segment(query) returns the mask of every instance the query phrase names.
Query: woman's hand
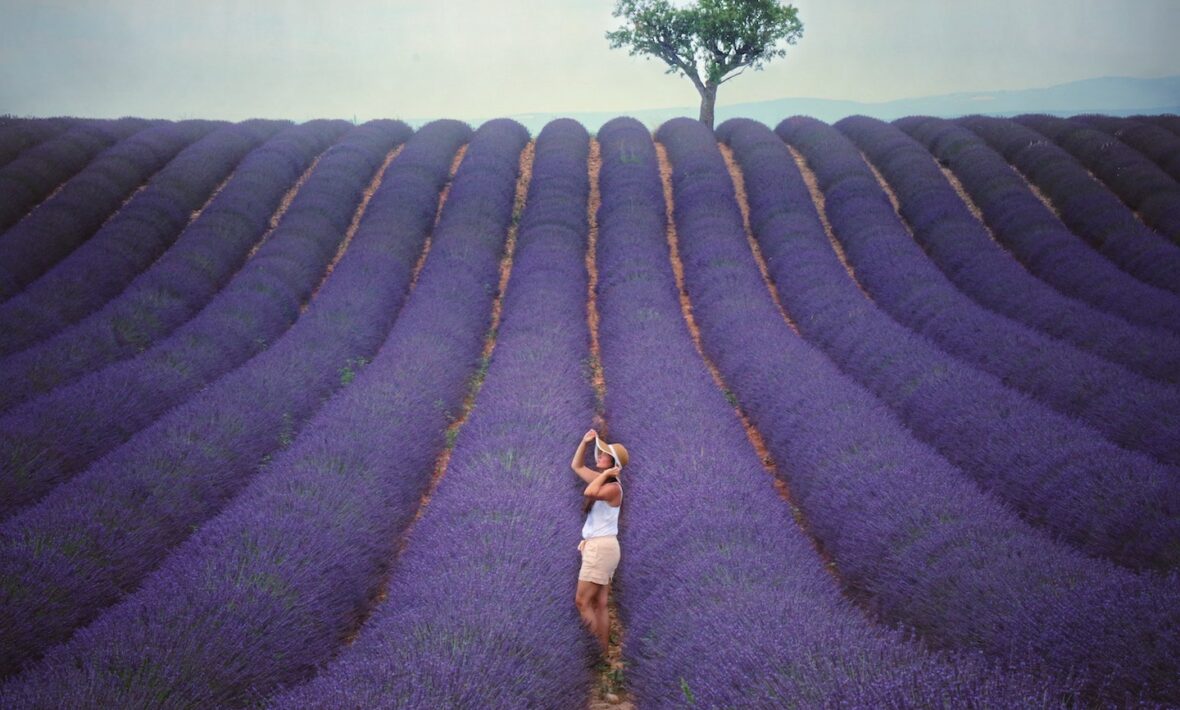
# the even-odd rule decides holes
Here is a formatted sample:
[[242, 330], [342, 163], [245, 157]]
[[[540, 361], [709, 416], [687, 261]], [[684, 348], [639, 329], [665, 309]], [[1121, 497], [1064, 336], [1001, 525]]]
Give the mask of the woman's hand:
[[595, 429], [590, 429], [583, 435], [582, 440], [585, 444], [597, 438], [597, 433]]
[[583, 492], [583, 495], [598, 500], [602, 500], [606, 501], [612, 505], [617, 505], [618, 498], [621, 493], [617, 485], [610, 488], [606, 488], [607, 484], [606, 482], [609, 477], [616, 474], [620, 471], [620, 467], [615, 466], [600, 473], [591, 481]]

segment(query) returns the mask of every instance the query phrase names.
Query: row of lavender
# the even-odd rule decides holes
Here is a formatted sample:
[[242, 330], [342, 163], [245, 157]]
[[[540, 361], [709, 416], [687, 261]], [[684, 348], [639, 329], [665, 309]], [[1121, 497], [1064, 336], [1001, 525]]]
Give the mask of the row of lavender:
[[[1063, 294], [1028, 270], [1038, 264], [1061, 270], [1074, 270], [1077, 264], [1061, 262], [1059, 252], [1046, 250], [1047, 241], [1027, 226], [1002, 219], [994, 220], [995, 239], [959, 196], [927, 149], [897, 128], [870, 118], [852, 117], [835, 124], [879, 170], [899, 202], [900, 215], [929, 258], [948, 276], [957, 288], [991, 310], [1154, 379], [1175, 383], [1180, 379], [1180, 337], [1170, 331], [1134, 325], [1115, 315]], [[989, 186], [1010, 178], [1013, 193], [1023, 188], [1023, 198], [1046, 210], [994, 152], [986, 167]], [[1124, 273], [1110, 284], [1120, 295], [1154, 291]], [[992, 192], [983, 192], [979, 204], [984, 216], [1006, 208], [1008, 193], [997, 199]], [[1156, 291], [1152, 296], [1180, 307], [1180, 302], [1169, 294]], [[1025, 248], [1024, 261], [1017, 261], [1006, 248]], [[1169, 248], [1180, 274], [1180, 248]], [[960, 147], [969, 140], [966, 136], [955, 135]], [[975, 153], [973, 162], [982, 162], [988, 158]]]
[[[1156, 694], [1161, 697], [1172, 697], [1167, 694], [1172, 691], [1166, 689], [1170, 686], [1162, 685], [1151, 685], [1155, 681], [1150, 681], [1145, 685], [1136, 685], [1133, 677], [1128, 680], [1128, 678], [1124, 672], [1123, 675], [1119, 675], [1120, 671], [1119, 672], [1115, 672], [1111, 679], [1108, 678], [1108, 680], [1114, 687], [1116, 692], [1121, 690], [1133, 692], [1139, 689], [1144, 688], [1152, 688]], [[701, 200], [701, 204], [706, 205], [698, 211], [694, 215], [693, 211], [688, 211], [687, 215], [684, 218], [684, 222], [689, 223], [696, 221], [704, 221], [708, 222], [708, 218], [707, 220], [706, 217], [710, 216], [714, 210], [716, 210], [719, 198], [716, 192], [710, 192], [708, 188], [701, 188], [701, 193], [704, 197], [700, 198]], [[694, 195], [693, 188], [693, 177], [696, 176], [696, 177], [707, 176], [708, 170], [703, 168], [701, 169], [691, 169], [687, 172], [689, 173], [688, 188], [685, 188], [690, 192], [690, 197]], [[631, 147], [627, 147], [621, 154], [624, 163], [634, 163], [635, 153], [636, 151]], [[675, 688], [665, 689], [663, 690], [669, 690], [673, 691], [674, 696], [676, 691], [684, 693], [683, 689], [687, 687], [690, 693], [692, 688], [699, 688], [700, 685], [693, 685], [687, 681], [683, 681], [682, 684], [675, 686]], [[288, 438], [293, 434], [299, 420], [296, 419], [295, 421], [291, 422], [291, 426], [289, 426], [286, 432], [281, 433], [277, 438]], [[729, 264], [729, 257], [722, 257], [720, 258], [712, 258], [708, 263], [714, 267], [720, 264]], [[645, 321], [650, 320], [651, 316], [656, 313], [656, 309], [644, 310], [640, 315], [641, 320]], [[36, 535], [32, 535], [32, 537], [27, 539], [31, 541], [33, 547], [40, 545], [40, 540]], [[662, 138], [669, 144], [674, 142], [668, 137], [672, 134], [670, 133], [663, 133]], [[693, 149], [689, 148], [687, 154], [690, 158], [697, 155], [696, 150], [698, 149]], [[806, 690], [809, 692], [814, 692], [814, 688], [807, 690], [806, 684], [800, 688], [795, 688], [795, 691]], [[713, 684], [707, 681], [702, 685], [707, 689], [713, 689]], [[715, 224], [710, 224], [706, 230], [711, 232], [718, 231], [715, 229]], [[1088, 681], [1100, 686], [1103, 682], [1097, 681], [1098, 682], [1093, 681], [1093, 676], [1088, 677]], [[729, 224], [725, 229], [720, 229], [721, 234], [726, 231], [726, 229], [730, 229], [731, 232], [733, 224]], [[1165, 625], [1162, 626], [1166, 633], [1171, 628], [1165, 621]], [[658, 442], [654, 442], [652, 447], [657, 449], [659, 447]], [[623, 412], [628, 407], [620, 407], [618, 412]], [[694, 234], [693, 230], [689, 229], [685, 234]], [[621, 328], [616, 328], [611, 330], [619, 329], [624, 331], [629, 329], [623, 327]], [[658, 693], [655, 691], [651, 697], [658, 697]], [[638, 609], [643, 609], [646, 611], [642, 605], [638, 605]], [[1172, 667], [1165, 664], [1162, 665], [1166, 668], [1170, 668]], [[345, 262], [341, 262], [341, 266], [336, 268], [340, 269]], [[726, 218], [730, 217], [722, 217], [722, 223]], [[657, 617], [660, 610], [656, 609]], [[631, 208], [634, 208], [634, 204], [630, 204]], [[1083, 668], [1086, 668], [1086, 664], [1082, 664]], [[671, 131], [675, 131], [677, 129], [668, 129]], [[840, 278], [845, 278], [842, 273]], [[1165, 651], [1172, 652], [1175, 650], [1169, 651], [1166, 648]], [[306, 333], [310, 333], [310, 330], [306, 330]], [[943, 688], [949, 688], [949, 686], [943, 686]], [[739, 230], [740, 228], [740, 221], [736, 223], [739, 224]], [[701, 239], [701, 237], [697, 236], [696, 239]], [[66, 547], [70, 547], [72, 546], [67, 544]], [[702, 292], [707, 292], [707, 291], [702, 289]], [[700, 301], [700, 296], [696, 299]], [[704, 182], [704, 178], [702, 178], [702, 183]], [[696, 234], [700, 234], [700, 232], [696, 232]], [[819, 686], [815, 686], [815, 688], [819, 688]], [[193, 442], [189, 441], [190, 445]], [[1163, 688], [1163, 691], [1158, 689]], [[325, 295], [327, 295], [327, 288]], [[313, 312], [310, 310], [309, 314]], [[701, 155], [705, 155], [702, 152]], [[785, 158], [789, 160], [789, 157]], [[610, 376], [609, 372], [607, 376]], [[414, 613], [420, 613], [419, 611]], [[1029, 690], [1026, 687], [1025, 690]], [[871, 696], [865, 696], [868, 697], [873, 697]], [[732, 222], [732, 219], [729, 220]], [[765, 297], [765, 294], [762, 295]], [[1065, 663], [1068, 665], [1068, 662]], [[753, 197], [752, 200], [753, 203]], [[773, 316], [772, 319], [773, 322]]]
[[309, 684], [290, 689], [270, 703], [275, 707], [574, 707], [585, 702], [590, 684], [591, 642], [580, 628], [572, 602], [572, 584], [560, 584], [575, 570], [579, 493], [567, 465], [570, 449], [593, 415], [594, 396], [583, 369], [590, 348], [586, 318], [587, 164], [589, 136], [576, 122], [567, 120], [551, 122], [537, 138], [528, 194], [517, 237], [495, 345], [476, 406], [458, 434], [445, 474], [392, 568], [386, 598], [364, 626], [358, 639]]
[[[245, 157], [217, 195], [153, 265], [138, 275], [121, 293], [86, 318], [25, 349], [0, 360], [0, 412], [112, 362], [132, 356], [148, 348], [199, 311], [242, 266], [252, 248], [259, 245], [287, 193], [320, 153], [349, 126], [343, 121], [313, 121], [284, 130]], [[16, 232], [34, 219], [32, 215], [8, 233]], [[92, 267], [102, 268], [107, 260], [101, 256]], [[81, 175], [62, 189], [67, 193]]]
[[[1133, 341], [1132, 354], [1121, 361], [1147, 375], [1174, 382], [1177, 370], [1175, 362], [1176, 323], [1180, 323], [1180, 300], [1170, 291], [1142, 281], [1119, 267], [1142, 258], [1127, 250], [1147, 251], [1142, 263], [1176, 261], [1164, 243], [1151, 250], [1152, 240], [1129, 230], [1109, 230], [1103, 244], [1088, 243], [1068, 228], [1033, 192], [1023, 177], [980, 137], [947, 119], [910, 118], [896, 121], [896, 125], [925, 146], [932, 156], [948, 167], [979, 210], [984, 223], [999, 244], [1027, 270], [1065, 295], [1147, 330], [1153, 344], [1146, 346], [1140, 335], [1121, 330]], [[1108, 223], [1134, 223], [1147, 230], [1067, 156], [1056, 156], [1063, 174], [1072, 166], [1079, 184], [1095, 194], [1089, 204], [1102, 205]], [[1072, 213], [1068, 204], [1057, 203], [1068, 222]], [[1102, 351], [1113, 354], [1115, 347], [1101, 346]], [[1076, 318], [1070, 318], [1062, 328], [1072, 327]], [[1116, 253], [1128, 258], [1116, 263]], [[1112, 250], [1099, 254], [1105, 244]]]
[[3, 116], [0, 120], [0, 167], [5, 166], [23, 152], [52, 137], [60, 134], [85, 119], [65, 118], [32, 119]]
[[[1150, 667], [1160, 659], [1150, 653], [1146, 654], [1146, 662], [1141, 658], [1125, 662], [1121, 666], [1116, 662], [1112, 671], [1110, 659], [1105, 658], [1103, 642], [1120, 641], [1123, 646], [1133, 645], [1136, 638], [1136, 632], [1115, 634], [1115, 638], [1106, 637], [1096, 644], [1092, 644], [1080, 654], [1082, 660], [1078, 661], [1078, 653], [1072, 658], [1063, 659], [1059, 658], [1051, 664], [1064, 675], [1074, 672], [1080, 672], [1083, 680], [1089, 687], [1092, 692], [1106, 692], [1117, 698], [1121, 692], [1129, 692], [1133, 693], [1145, 689], [1169, 698], [1174, 689], [1165, 682], [1170, 671], [1152, 676], [1158, 670]], [[726, 683], [735, 677], [743, 679], [742, 692], [748, 692], [748, 678], [764, 676], [752, 667], [727, 668], [718, 673], [719, 681], [709, 678], [706, 670], [704, 677], [694, 676], [692, 683], [680, 675], [677, 682], [669, 682], [668, 672], [660, 672], [661, 653], [654, 653], [652, 658], [643, 658], [637, 659], [635, 674], [637, 689], [643, 698], [656, 704], [681, 702], [685, 700], [694, 701], [694, 687], [708, 698], [726, 698]], [[282, 698], [279, 705], [295, 700], [302, 702], [312, 698], [321, 699], [325, 698], [357, 697], [348, 695], [347, 689], [342, 692], [342, 678], [355, 679], [367, 668], [372, 671], [372, 662], [394, 674], [394, 670], [389, 666], [390, 658], [384, 656], [385, 650], [380, 645], [387, 641], [396, 647], [396, 631], [384, 631], [374, 640], [370, 641], [366, 651], [368, 663], [346, 664], [347, 671], [340, 671], [334, 675], [330, 675], [315, 685], [315, 690], [310, 693], [296, 693]], [[627, 422], [627, 415], [638, 402], [652, 401], [657, 412], [647, 412], [647, 417], [637, 416], [635, 422], [660, 422], [659, 412], [666, 412], [670, 407], [660, 407], [660, 396], [655, 393], [646, 393], [644, 386], [653, 382], [660, 383], [659, 372], [648, 371], [634, 381], [624, 382], [621, 390], [633, 396], [624, 399], [625, 404], [617, 410], [612, 406], [612, 411], [617, 411], [621, 416], [611, 417], [616, 424], [615, 431], [619, 431], [619, 421]], [[665, 607], [661, 604], [627, 603], [624, 595], [625, 613], [628, 613], [627, 626], [634, 631], [635, 626], [644, 630], [645, 615], [654, 613], [658, 619], [662, 615], [661, 608], [667, 608], [673, 616], [672, 621], [682, 623], [684, 616], [681, 612], [686, 608], [693, 608], [692, 602], [699, 602], [699, 590], [693, 590], [692, 599], [680, 604], [669, 604]], [[1128, 586], [1137, 592], [1140, 598], [1129, 602], [1125, 601], [1115, 614], [1122, 613], [1131, 616], [1138, 615], [1142, 617], [1151, 614], [1151, 603], [1144, 603], [1144, 598], [1164, 594], [1160, 588], [1149, 583], [1144, 585], [1122, 573], [1114, 573], [1125, 590]], [[803, 683], [793, 682], [786, 697], [825, 697], [829, 699], [833, 696], [825, 696], [822, 684], [808, 685], [818, 678], [822, 678], [831, 669], [819, 668], [818, 673], [810, 677], [800, 673], [790, 680], [804, 679]], [[624, 275], [619, 277], [624, 284], [638, 280], [635, 271], [636, 260], [623, 259], [623, 264], [614, 264], [610, 267], [605, 265], [611, 262], [605, 258], [609, 230], [606, 226], [609, 220], [603, 217], [604, 273], [609, 270]], [[1077, 566], [1080, 560], [1067, 551], [1055, 548], [1045, 540], [1036, 541], [1036, 536], [1029, 531], [1021, 535], [1032, 538], [1032, 548], [1040, 547], [1040, 554], [1050, 550], [1059, 553], [1062, 559], [1056, 561], [1055, 573]], [[707, 217], [716, 214], [718, 205], [704, 200], [696, 217], [685, 217], [685, 221], [704, 220], [707, 225], [701, 230], [710, 234], [717, 234], [716, 225], [708, 223]], [[642, 322], [642, 331], [652, 330], [653, 317], [659, 309], [636, 307], [636, 314]], [[635, 158], [643, 151], [635, 149], [634, 144], [624, 144], [619, 152], [621, 161], [628, 164], [643, 162]], [[464, 697], [446, 694], [454, 691], [454, 684], [432, 684], [428, 687], [438, 693], [432, 695], [429, 689], [423, 693], [427, 697]], [[604, 331], [619, 332], [631, 332], [641, 330], [613, 323], [609, 318], [604, 317], [603, 326]], [[945, 693], [954, 684], [947, 684], [941, 684], [937, 682], [922, 688], [927, 691], [945, 699], [947, 695], [939, 696], [938, 693]], [[1025, 662], [1038, 653], [1035, 648], [1030, 651], [1026, 648], [1027, 655], [1013, 651], [1007, 658], [1016, 663]], [[725, 446], [708, 446], [700, 436], [692, 438], [694, 444], [699, 444], [702, 451], [725, 451]], [[650, 535], [639, 538], [630, 538], [637, 542], [641, 539], [654, 547], [672, 540], [656, 536], [653, 540]], [[380, 696], [385, 698], [396, 697], [400, 689], [403, 699], [410, 697], [408, 689], [390, 682], [392, 695]], [[1104, 570], [1100, 565], [1087, 570], [1089, 580], [1100, 579]], [[1118, 594], [1103, 593], [1097, 603], [1103, 606], [1108, 606], [1112, 600], [1118, 598]], [[1048, 631], [1054, 622], [1070, 615], [1068, 610], [1051, 619], [1048, 626], [1041, 626], [1040, 631]], [[658, 579], [645, 579], [650, 583], [637, 585], [646, 592], [650, 588], [659, 588]], [[1052, 585], [1046, 580], [1042, 584], [1070, 589], [1077, 580], [1077, 571], [1067, 584]], [[1018, 577], [1012, 574], [1009, 583], [1009, 593], [1019, 591]], [[454, 641], [463, 640], [465, 649], [472, 644], [473, 638], [469, 635], [460, 635], [450, 640]], [[731, 594], [734, 587], [730, 584], [735, 580], [731, 577], [725, 577], [722, 581], [726, 593]], [[693, 668], [692, 673], [702, 673], [701, 668], [690, 663], [676, 663], [678, 668]], [[1008, 544], [1008, 552], [1014, 547], [1028, 547], [1030, 540], [1026, 539]], [[783, 687], [770, 683], [766, 688], [772, 698], [776, 692], [783, 692]], [[1062, 593], [1060, 589], [1038, 590], [1044, 598]], [[429, 678], [437, 678], [435, 667], [417, 674]], [[398, 619], [403, 621], [408, 618], [391, 610], [386, 620]], [[430, 647], [431, 641], [419, 637], [415, 643], [417, 647]], [[971, 634], [967, 634], [958, 644], [969, 647], [973, 644], [970, 640]], [[1164, 621], [1164, 638], [1168, 636], [1174, 623]], [[1072, 600], [1093, 604], [1093, 600], [1086, 599], [1084, 595], [1075, 595]], [[411, 620], [421, 615], [420, 608], [406, 613]], [[1071, 641], [1076, 641], [1083, 637], [1075, 625]], [[1162, 654], [1165, 660], [1174, 657], [1171, 649], [1164, 649]], [[881, 697], [875, 695], [870, 691], [858, 699], [872, 698], [879, 701]], [[1016, 690], [1008, 689], [1014, 693], [1030, 693], [1030, 687], [1026, 686]], [[1010, 614], [1018, 612], [1019, 606], [998, 610]], [[606, 358], [609, 381], [614, 382], [610, 367], [611, 359]], [[644, 508], [649, 514], [646, 518], [658, 518], [657, 511]], [[649, 632], [642, 637], [646, 640], [651, 641], [659, 636]], [[658, 338], [664, 347], [675, 338]], [[688, 168], [689, 175], [701, 175], [703, 171]], [[704, 535], [711, 543], [717, 539], [716, 533]], [[707, 633], [702, 633], [703, 644], [711, 642]], [[610, 145], [607, 132], [604, 130], [604, 145]], [[981, 601], [976, 599], [964, 603], [969, 607]], [[683, 514], [683, 510], [675, 506], [666, 509], [675, 509], [677, 515]], [[725, 259], [713, 259], [708, 262], [714, 264], [720, 262], [725, 263]], [[723, 280], [726, 289], [732, 287], [732, 281]], [[1002, 542], [1007, 542], [1006, 537], [1002, 534], [995, 538]], [[680, 402], [692, 401], [691, 397], [678, 398]], [[700, 623], [699, 619], [694, 619], [694, 627], [699, 628]], [[604, 350], [604, 355], [611, 346], [609, 339]], [[629, 207], [634, 208], [634, 198], [629, 199]], [[389, 622], [391, 629], [399, 627], [397, 623]], [[634, 217], [634, 211], [627, 213], [628, 220]], [[604, 280], [604, 294], [610, 291]], [[1061, 599], [1055, 599], [1047, 602], [1050, 606]], [[703, 613], [700, 617], [711, 618], [711, 614]], [[684, 482], [678, 479], [675, 483], [678, 487]], [[472, 655], [478, 659], [478, 651], [472, 651]], [[658, 442], [650, 449], [659, 450]], [[758, 599], [764, 603], [765, 595], [761, 595]], [[679, 383], [681, 380], [673, 377], [671, 381]], [[494, 648], [497, 643], [494, 639], [490, 645]], [[610, 299], [604, 297], [603, 304], [608, 303]], [[681, 430], [673, 425], [667, 429]], [[692, 437], [691, 428], [687, 428], [689, 432], [687, 436]], [[643, 552], [641, 548], [638, 553], [642, 559]], [[728, 624], [725, 632], [732, 631]], [[1031, 699], [1026, 696], [1023, 701], [1027, 702]], [[1004, 523], [1013, 522], [1009, 517]], [[640, 259], [639, 263], [651, 263]], [[604, 304], [604, 316], [608, 312]], [[641, 356], [639, 360], [651, 360]], [[674, 629], [670, 635], [677, 635]], [[948, 697], [955, 697], [952, 691]], [[623, 342], [628, 342], [623, 338], [618, 339]], [[665, 386], [666, 391], [673, 388]], [[748, 645], [748, 644], [734, 644], [739, 646]], [[604, 185], [607, 178], [604, 173]], [[679, 361], [671, 357], [672, 362]], [[642, 481], [649, 477], [640, 477]], [[1030, 643], [1026, 636], [1025, 643]], [[749, 658], [743, 659], [748, 664]], [[667, 503], [666, 498], [660, 502]], [[743, 693], [742, 698], [749, 697]], [[696, 239], [703, 241], [702, 236]], [[667, 494], [673, 491], [662, 491]], [[631, 612], [638, 616], [630, 616]], [[713, 658], [713, 666], [717, 665]], [[1030, 571], [1027, 566], [1024, 571]], [[689, 155], [695, 154], [690, 150]], [[683, 640], [683, 634], [679, 638]]]
[[[1139, 324], [1176, 331], [1180, 328], [1180, 308], [1174, 296], [1180, 292], [1176, 249], [1143, 222], [1069, 154], [1042, 135], [1013, 121], [973, 116], [954, 122], [914, 117], [895, 122], [953, 169], [982, 211], [985, 220], [1015, 255], [1039, 276], [1067, 294]], [[1025, 178], [1052, 201], [1053, 212], [1031, 193]], [[1139, 280], [1128, 281], [1127, 273]]]
[[[190, 221], [192, 213], [205, 204], [213, 192], [250, 150], [277, 131], [281, 124], [271, 121], [250, 121], [222, 126], [187, 148], [154, 175], [124, 208], [118, 209], [100, 229], [29, 286], [0, 306], [0, 327], [5, 333], [2, 352], [6, 354], [52, 335], [66, 325], [85, 316], [119, 293], [131, 280], [165, 251]], [[72, 218], [67, 204], [56, 215]]]
[[878, 305], [896, 321], [933, 341], [942, 349], [1067, 416], [1078, 418], [1122, 446], [1150, 454], [1167, 463], [1180, 464], [1180, 391], [1138, 375], [1090, 353], [1080, 350], [984, 307], [959, 290], [925, 253], [909, 232], [856, 148], [835, 129], [812, 119], [797, 118], [782, 122], [777, 131], [807, 158], [826, 196], [825, 210], [859, 280]]
[[0, 168], [0, 194], [4, 194], [4, 200], [0, 202], [0, 230], [5, 230], [24, 217], [29, 210], [42, 201], [63, 182], [78, 172], [97, 155], [115, 143], [151, 126], [153, 122], [140, 119], [127, 118], [114, 121], [83, 121], [71, 123], [67, 129], [42, 136], [45, 140], [35, 141]]
[[[336, 652], [363, 615], [392, 555], [393, 541], [410, 520], [444, 441], [449, 414], [457, 411], [479, 354], [498, 275], [497, 268], [512, 210], [517, 159], [528, 135], [512, 122], [490, 122], [476, 133], [456, 176], [418, 281], [374, 360], [362, 368], [350, 385], [325, 403], [290, 446], [261, 471], [223, 511], [177, 549], [131, 595], [0, 689], [6, 707], [94, 704], [117, 706], [173, 705], [240, 705], [307, 675]], [[428, 166], [415, 161], [465, 135], [454, 126], [423, 129], [417, 158], [405, 166], [408, 177]], [[427, 183], [436, 188], [442, 154], [435, 154]]]
[[[965, 472], [913, 438], [896, 413], [833, 368], [832, 361], [792, 334], [774, 309], [741, 233], [740, 217], [727, 230], [713, 229], [713, 249], [723, 237], [730, 245], [729, 256], [691, 258], [687, 239], [685, 266], [690, 293], [710, 278], [721, 279], [729, 290], [745, 284], [743, 297], [723, 300], [717, 289], [693, 298], [706, 348], [767, 442], [817, 538], [831, 554], [850, 588], [884, 619], [911, 625], [937, 647], [976, 648], [1016, 664], [1046, 664], [1064, 676], [1075, 672], [1091, 692], [1116, 697], [1143, 691], [1175, 700], [1180, 694], [1175, 682], [1178, 657], [1175, 579], [1135, 574], [1081, 555], [1022, 521], [971, 482]], [[757, 123], [734, 121], [721, 126], [719, 136], [732, 147], [746, 179], [754, 234], [766, 255], [787, 310], [806, 288], [837, 294], [842, 278], [802, 180], [783, 142]], [[805, 336], [816, 337], [830, 320], [846, 327], [871, 316], [855, 309], [848, 317], [841, 308], [851, 302], [838, 296], [828, 311], [823, 298], [796, 319]], [[900, 388], [945, 376], [946, 367], [913, 367], [899, 356], [874, 357], [870, 340], [863, 354], [879, 373], [905, 369]], [[719, 155], [710, 168], [718, 191], [732, 190]], [[972, 398], [972, 391], [946, 391], [943, 403]], [[708, 136], [696, 136], [692, 152], [708, 153]], [[847, 342], [865, 336], [854, 328], [842, 332]], [[1036, 452], [1015, 459], [1013, 465], [1024, 467]], [[775, 261], [792, 265], [790, 272], [776, 269]]]
[[170, 160], [183, 148], [215, 128], [217, 124], [207, 121], [186, 121], [176, 124], [166, 123], [143, 130], [116, 144], [99, 155], [49, 199], [41, 204], [28, 216], [0, 237], [0, 300], [5, 300], [26, 286], [93, 233], [138, 186]]
[[0, 446], [6, 471], [0, 482], [0, 514], [5, 517], [34, 502], [158, 418], [165, 411], [188, 398], [201, 387], [260, 352], [295, 322], [339, 247], [366, 187], [390, 150], [408, 136], [411, 130], [401, 122], [377, 121], [350, 132], [318, 163], [316, 171], [296, 196], [275, 232], [201, 311], [144, 352], [85, 375], [8, 411], [0, 419]]
[[[630, 668], [628, 680], [640, 705], [654, 707], [817, 706], [882, 707], [945, 706], [970, 701], [999, 706], [1051, 706], [1059, 690], [1024, 675], [999, 673], [974, 656], [929, 653], [897, 631], [873, 624], [843, 596], [772, 485], [731, 408], [702, 363], [682, 314], [665, 234], [665, 201], [651, 135], [637, 121], [619, 118], [599, 131], [603, 155], [599, 246], [602, 355], [612, 435], [638, 452], [624, 477], [625, 501], [619, 604], [627, 636], [624, 649]], [[715, 277], [690, 283], [694, 313], [734, 313], [762, 283], [734, 278], [732, 245], [725, 237], [736, 210], [697, 155], [703, 146], [716, 153], [711, 134], [696, 122], [666, 124], [659, 134], [673, 164], [675, 224], [688, 272], [703, 264], [717, 264]]]
[[[3, 617], [13, 634], [4, 636], [6, 671], [56, 641], [134, 587], [191, 529], [216, 513], [247, 483], [260, 462], [290, 439], [330, 394], [351, 379], [344, 374], [371, 357], [386, 335], [397, 312], [434, 216], [434, 206], [458, 144], [470, 131], [463, 123], [443, 122], [422, 128], [385, 174], [346, 253], [304, 315], [274, 345], [169, 412], [68, 483], [58, 486], [38, 505], [9, 520], [1, 530], [0, 559], [23, 591], [39, 590], [39, 594], [8, 594]], [[340, 155], [329, 153], [320, 164], [330, 175]], [[309, 197], [324, 184], [313, 175], [303, 195]]]
[[[1142, 218], [1145, 223], [1175, 244], [1180, 244], [1180, 184], [1150, 159], [1139, 151], [1105, 132], [1079, 122], [1046, 115], [1027, 115], [1015, 120], [1050, 138], [1080, 161]], [[1172, 135], [1169, 147], [1166, 134], [1155, 134], [1154, 138], [1160, 142], [1155, 144], [1157, 149], [1175, 151], [1178, 140]]]
[[[786, 183], [791, 166], [780, 155], [771, 175], [751, 175], [751, 208], [756, 210], [774, 199], [801, 206], [807, 231], [794, 227], [767, 238], [764, 247], [780, 296], [807, 338], [821, 347], [832, 360], [887, 404], [916, 435], [1032, 521], [1091, 553], [1106, 556], [1132, 568], [1170, 568], [1180, 563], [1174, 541], [1180, 538], [1180, 480], [1157, 460], [1109, 444], [1098, 431], [1013, 389], [1011, 382], [971, 367], [889, 316], [898, 310], [863, 297], [838, 263], [798, 178]], [[857, 277], [876, 297], [907, 275], [904, 264], [919, 266], [925, 257], [905, 250], [903, 227], [854, 147], [834, 129], [812, 120], [788, 120], [778, 128], [805, 156], [816, 172], [834, 232], [855, 267]], [[926, 295], [918, 307], [942, 303], [945, 312], [932, 311], [926, 324], [961, 331], [966, 323], [981, 335], [978, 353], [996, 355], [998, 336], [983, 325], [970, 322], [972, 311], [950, 284], [939, 283], [927, 268], [921, 293]], [[764, 193], [771, 181], [796, 188], [789, 193]], [[1010, 348], [1013, 369], [1020, 365], [1019, 348]], [[1107, 399], [1114, 410], [1122, 403], [1113, 391]], [[1164, 388], [1157, 384], [1141, 388], [1150, 395]], [[890, 264], [891, 269], [873, 269], [873, 262]], [[1063, 344], [1049, 340], [1063, 357]], [[908, 208], [913, 198], [903, 191]]]
[[[1180, 136], [1172, 133], [1162, 126], [1139, 120], [1127, 120], [1104, 115], [1093, 114], [1078, 116], [1076, 120], [1106, 132], [1153, 162], [1176, 181], [1180, 180]], [[1133, 161], [1132, 170], [1145, 173], [1151, 183], [1162, 186], [1168, 193], [1174, 189], [1159, 181], [1158, 176], [1150, 166], [1138, 162], [1133, 155], [1127, 154], [1128, 162]], [[1111, 145], [1109, 141], [1103, 141], [1103, 146]]]

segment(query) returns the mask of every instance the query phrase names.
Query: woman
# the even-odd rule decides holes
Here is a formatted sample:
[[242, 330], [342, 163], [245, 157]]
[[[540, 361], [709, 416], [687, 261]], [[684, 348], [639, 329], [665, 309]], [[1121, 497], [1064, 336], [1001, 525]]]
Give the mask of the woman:
[[[575, 602], [583, 622], [597, 639], [604, 653], [608, 651], [609, 625], [607, 602], [611, 580], [620, 558], [620, 550], [617, 538], [619, 509], [622, 501], [622, 489], [617, 475], [628, 461], [628, 451], [620, 444], [608, 444], [602, 441], [595, 430], [591, 428], [582, 438], [571, 462], [571, 468], [588, 484], [584, 491], [585, 503], [583, 510], [587, 515], [582, 532], [582, 541], [578, 546], [583, 558], [578, 580]], [[597, 471], [584, 465], [586, 445], [595, 440]]]

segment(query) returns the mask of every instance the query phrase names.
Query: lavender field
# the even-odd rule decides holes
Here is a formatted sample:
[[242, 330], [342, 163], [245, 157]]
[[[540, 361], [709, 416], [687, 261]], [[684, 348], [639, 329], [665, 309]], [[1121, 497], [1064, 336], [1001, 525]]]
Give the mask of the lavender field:
[[564, 118], [533, 135], [513, 120], [431, 122], [415, 130], [403, 122], [0, 119], [0, 707], [605, 708], [600, 654], [574, 608], [583, 482], [567, 466], [579, 438], [592, 425], [630, 450], [613, 605], [616, 707], [1180, 707], [1180, 123], [1175, 116], [1020, 117], [787, 119], [775, 126], [733, 118], [712, 131], [696, 120], [672, 119], [653, 132], [631, 117], [611, 120], [595, 134]]

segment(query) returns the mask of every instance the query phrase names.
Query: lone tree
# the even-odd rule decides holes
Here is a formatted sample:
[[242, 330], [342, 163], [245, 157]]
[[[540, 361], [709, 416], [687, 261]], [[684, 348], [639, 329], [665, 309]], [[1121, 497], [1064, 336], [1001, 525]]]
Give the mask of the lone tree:
[[669, 65], [668, 73], [681, 73], [693, 82], [701, 97], [699, 119], [712, 129], [714, 122], [714, 108], [718, 86], [742, 73], [748, 66], [758, 71], [773, 58], [785, 56], [786, 48], [779, 43], [793, 45], [803, 34], [796, 7], [781, 4], [775, 0], [697, 0], [696, 4], [681, 8], [674, 7], [668, 0], [618, 0], [612, 16], [625, 18], [625, 25], [605, 34], [612, 48], [628, 47], [630, 55], [648, 55], [657, 57]]

